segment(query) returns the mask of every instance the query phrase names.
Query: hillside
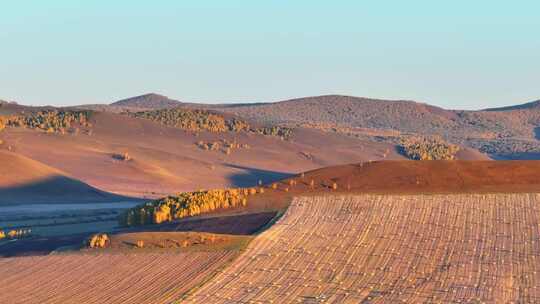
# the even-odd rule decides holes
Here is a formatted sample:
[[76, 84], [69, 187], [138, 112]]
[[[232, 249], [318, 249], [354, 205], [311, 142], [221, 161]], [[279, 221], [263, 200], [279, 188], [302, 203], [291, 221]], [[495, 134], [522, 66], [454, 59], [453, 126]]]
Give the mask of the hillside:
[[[537, 159], [540, 154], [540, 143], [538, 139], [540, 120], [540, 108], [537, 101], [521, 105], [477, 111], [449, 110], [414, 101], [392, 100], [384, 100], [338, 95], [313, 96], [276, 102], [228, 104], [213, 104], [179, 103], [175, 105], [187, 108], [204, 109], [233, 114], [252, 123], [301, 127], [348, 135], [366, 140], [397, 144], [404, 138], [411, 136], [436, 136], [455, 144], [475, 149], [488, 154], [497, 159]], [[82, 107], [94, 110], [116, 112], [142, 110], [135, 105], [146, 105], [153, 109], [166, 108], [175, 104], [157, 102], [153, 103], [141, 103], [135, 102], [142, 97], [135, 97], [132, 103], [129, 98], [123, 107], [112, 105], [95, 105]], [[157, 95], [156, 100], [169, 99]]]
[[[0, 140], [4, 141], [0, 149], [9, 149], [15, 153], [53, 167], [97, 188], [112, 192], [141, 197], [156, 197], [178, 192], [206, 188], [216, 188], [253, 185], [260, 180], [266, 183], [300, 172], [325, 166], [378, 159], [405, 159], [398, 152], [395, 145], [367, 141], [305, 128], [295, 129], [287, 139], [264, 132], [229, 129], [218, 132], [202, 129], [186, 129], [151, 119], [104, 112], [90, 112], [87, 127], [72, 127], [64, 132], [46, 132], [40, 129], [9, 127], [0, 133]], [[188, 121], [196, 123], [199, 118], [194, 119]], [[123, 157], [127, 152], [128, 158]], [[473, 157], [486, 157], [479, 155]]]
[[536, 260], [540, 252], [538, 245], [538, 227], [540, 220], [537, 208], [540, 198], [538, 194], [454, 194], [450, 195], [328, 195], [296, 198], [280, 220], [253, 240], [243, 255], [186, 299], [185, 303], [229, 303], [233, 302], [256, 303], [523, 303], [536, 303], [540, 297], [538, 286], [540, 279], [540, 267]]
[[55, 203], [104, 202], [117, 201], [125, 198], [99, 190], [71, 177], [67, 176], [64, 172], [18, 154], [0, 150], [0, 194], [0, 204], [41, 203]]
[[401, 137], [410, 135], [439, 136], [453, 143], [473, 148], [498, 157], [510, 157], [515, 154], [532, 154], [540, 152], [540, 143], [537, 139], [537, 128], [540, 124], [540, 108], [535, 107], [533, 103], [528, 106], [517, 106], [513, 108], [497, 109], [486, 111], [469, 111], [447, 110], [425, 104], [408, 101], [389, 101], [337, 95], [330, 95], [295, 99], [273, 103], [242, 105], [233, 105], [226, 107], [215, 107], [215, 109], [264, 123], [277, 123], [287, 125], [296, 125], [347, 134], [361, 138], [392, 143], [398, 143]]
[[182, 103], [179, 101], [169, 98], [165, 96], [153, 93], [146, 94], [121, 100], [112, 103], [109, 105], [116, 107], [132, 108], [145, 109], [155, 109], [170, 108], [180, 106]]
[[486, 110], [484, 111], [502, 111], [521, 110], [536, 109], [540, 108], [540, 100], [536, 100], [536, 101], [529, 102], [522, 104], [510, 106], [495, 108], [484, 109]]

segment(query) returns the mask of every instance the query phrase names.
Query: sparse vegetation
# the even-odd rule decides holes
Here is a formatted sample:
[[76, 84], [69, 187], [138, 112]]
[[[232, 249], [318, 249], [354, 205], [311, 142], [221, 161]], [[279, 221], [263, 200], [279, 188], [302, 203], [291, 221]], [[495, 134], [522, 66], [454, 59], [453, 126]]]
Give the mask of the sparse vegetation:
[[122, 226], [133, 226], [149, 224], [157, 224], [183, 218], [211, 212], [215, 210], [247, 206], [247, 196], [257, 194], [257, 188], [244, 188], [242, 189], [233, 189], [221, 190], [223, 189], [189, 192], [182, 193], [176, 196], [171, 196], [148, 202], [128, 210], [120, 217], [119, 221]]
[[446, 142], [439, 138], [433, 137], [430, 138], [426, 137], [409, 137], [402, 140], [401, 147], [403, 154], [409, 158], [415, 160], [450, 160], [454, 159], [456, 154], [459, 150], [459, 146], [453, 145]]
[[172, 109], [164, 109], [148, 111], [134, 112], [125, 112], [125, 114], [134, 117], [147, 119], [158, 122], [164, 125], [175, 127], [189, 131], [196, 132], [202, 131], [217, 132], [247, 132], [279, 137], [283, 139], [289, 139], [293, 132], [292, 128], [280, 126], [273, 126], [257, 128], [252, 128], [246, 121], [236, 118], [229, 118], [217, 112], [202, 110], [182, 108], [174, 108]]
[[209, 142], [200, 141], [196, 143], [197, 146], [202, 149], [206, 151], [221, 151], [222, 153], [229, 154], [233, 151], [237, 149], [248, 149], [251, 147], [247, 144], [244, 144], [238, 143], [235, 141], [231, 142], [225, 139], [223, 139], [219, 141]]
[[198, 110], [179, 108], [175, 108], [171, 109], [163, 109], [150, 111], [134, 112], [136, 113], [127, 112], [127, 114], [134, 117], [147, 119], [161, 123], [161, 124], [171, 126], [190, 131], [200, 131], [221, 132], [232, 131], [237, 132], [245, 130], [249, 130], [249, 125], [245, 122], [239, 119], [233, 118], [229, 119], [220, 114], [204, 110]]
[[282, 139], [288, 139], [292, 136], [293, 132], [292, 128], [285, 127], [279, 126], [273, 126], [269, 127], [265, 127], [259, 128], [254, 130], [254, 132], [265, 135], [272, 136], [276, 136], [281, 138]]

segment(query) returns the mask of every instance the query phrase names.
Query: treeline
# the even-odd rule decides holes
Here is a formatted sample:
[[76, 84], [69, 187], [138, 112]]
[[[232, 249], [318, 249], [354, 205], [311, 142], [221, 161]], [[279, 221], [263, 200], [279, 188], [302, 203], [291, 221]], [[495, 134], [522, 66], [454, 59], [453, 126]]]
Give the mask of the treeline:
[[41, 111], [33, 113], [8, 116], [3, 118], [3, 124], [12, 127], [22, 127], [42, 130], [51, 133], [61, 133], [72, 132], [78, 130], [78, 127], [91, 127], [90, 119], [91, 111], [70, 111], [48, 110], [46, 111]]
[[157, 224], [174, 220], [206, 213], [221, 209], [226, 209], [246, 206], [248, 196], [264, 192], [264, 188], [243, 188], [239, 189], [224, 189], [210, 190], [180, 193], [178, 196], [170, 196], [145, 203], [128, 210], [120, 216], [119, 220], [120, 226], [134, 226], [150, 224]]
[[6, 232], [2, 230], [0, 230], [0, 240], [7, 238], [8, 239], [18, 239], [30, 236], [31, 234], [31, 229], [27, 228], [29, 229], [13, 229]]
[[440, 138], [434, 137], [409, 137], [402, 139], [400, 148], [403, 154], [409, 158], [415, 160], [451, 160], [455, 159], [456, 153], [459, 151], [460, 147], [446, 142]]
[[249, 125], [245, 122], [236, 118], [227, 119], [221, 115], [208, 111], [177, 108], [171, 109], [164, 109], [131, 113], [132, 112], [127, 112], [127, 114], [134, 117], [147, 119], [158, 122], [162, 124], [179, 128], [191, 131], [204, 131], [217, 132], [234, 131], [236, 132], [249, 129]]
[[248, 132], [272, 136], [277, 136], [287, 140], [292, 134], [292, 129], [286, 127], [276, 126], [257, 128], [252, 128], [246, 121], [236, 118], [229, 118], [217, 113], [205, 110], [178, 108], [164, 109], [148, 111], [134, 112], [125, 112], [128, 116], [147, 119], [157, 122], [161, 124], [195, 132], [203, 131], [216, 132], [239, 132], [243, 131]]

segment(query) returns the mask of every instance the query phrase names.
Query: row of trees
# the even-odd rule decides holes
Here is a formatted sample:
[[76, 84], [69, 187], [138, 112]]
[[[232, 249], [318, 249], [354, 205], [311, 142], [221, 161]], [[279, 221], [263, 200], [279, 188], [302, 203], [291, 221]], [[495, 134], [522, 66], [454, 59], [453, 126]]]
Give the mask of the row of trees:
[[22, 228], [24, 229], [13, 229], [6, 232], [2, 230], [0, 230], [0, 240], [7, 238], [10, 239], [18, 239], [30, 236], [31, 234], [31, 229], [26, 229]]
[[170, 196], [149, 202], [135, 207], [128, 210], [120, 216], [119, 220], [120, 226], [134, 226], [150, 224], [157, 224], [183, 218], [211, 212], [215, 210], [246, 206], [248, 196], [264, 192], [264, 188], [241, 188], [239, 189], [231, 189], [203, 190], [192, 192], [185, 192], [175, 196]]
[[75, 125], [83, 127], [91, 127], [91, 124], [89, 120], [91, 111], [67, 111], [51, 110], [49, 111], [41, 111], [33, 113], [9, 116], [4, 118], [5, 124], [6, 125], [14, 127], [23, 127], [43, 130], [50, 133], [63, 133], [74, 130]]
[[252, 128], [246, 121], [236, 118], [226, 117], [220, 113], [204, 110], [180, 108], [164, 109], [136, 112], [125, 112], [125, 114], [135, 117], [147, 119], [161, 123], [161, 124], [175, 127], [190, 131], [199, 132], [199, 131], [222, 132], [230, 131], [235, 132], [239, 132], [243, 131], [260, 134], [280, 137], [287, 140], [292, 134], [292, 129], [286, 127], [276, 126], [256, 128]]
[[179, 128], [191, 131], [206, 131], [215, 132], [236, 131], [236, 132], [249, 129], [249, 125], [244, 121], [237, 119], [227, 119], [223, 116], [206, 110], [198, 110], [179, 108], [175, 108], [171, 109], [163, 109], [150, 111], [134, 112], [136, 113], [127, 112], [126, 114], [134, 117], [147, 119], [158, 122], [162, 124]]

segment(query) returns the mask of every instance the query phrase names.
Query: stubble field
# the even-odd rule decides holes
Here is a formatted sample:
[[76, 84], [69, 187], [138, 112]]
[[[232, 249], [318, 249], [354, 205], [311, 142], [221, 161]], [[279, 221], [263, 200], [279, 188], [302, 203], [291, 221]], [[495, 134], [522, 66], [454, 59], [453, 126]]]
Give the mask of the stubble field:
[[0, 303], [6, 304], [27, 303], [141, 303], [172, 303], [180, 299], [185, 292], [194, 287], [227, 263], [238, 253], [234, 251], [214, 252], [164, 253], [155, 254], [143, 253], [115, 254], [73, 254], [8, 258], [0, 259]]
[[452, 194], [448, 195], [374, 195], [305, 197], [295, 199], [283, 217], [273, 226], [255, 239], [241, 256], [223, 272], [189, 297], [186, 302], [195, 303], [450, 303], [535, 303], [540, 301], [540, 267], [539, 194]]

